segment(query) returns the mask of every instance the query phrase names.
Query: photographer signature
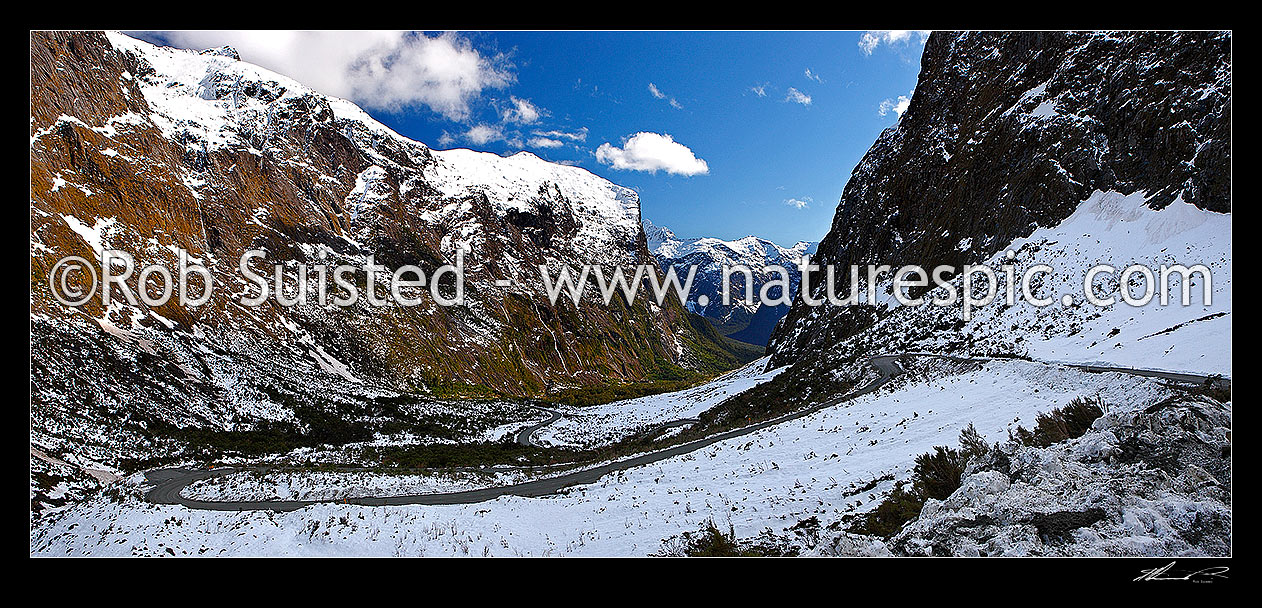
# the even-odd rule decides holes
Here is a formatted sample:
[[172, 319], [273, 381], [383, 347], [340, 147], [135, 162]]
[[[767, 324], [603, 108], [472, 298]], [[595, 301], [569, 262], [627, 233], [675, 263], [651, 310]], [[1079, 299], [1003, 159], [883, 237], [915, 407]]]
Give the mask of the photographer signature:
[[1230, 568], [1226, 566], [1214, 566], [1182, 574], [1171, 571], [1177, 562], [1173, 561], [1166, 565], [1158, 568], [1142, 570], [1140, 576], [1133, 581], [1179, 581], [1208, 582], [1228, 578], [1226, 574]]

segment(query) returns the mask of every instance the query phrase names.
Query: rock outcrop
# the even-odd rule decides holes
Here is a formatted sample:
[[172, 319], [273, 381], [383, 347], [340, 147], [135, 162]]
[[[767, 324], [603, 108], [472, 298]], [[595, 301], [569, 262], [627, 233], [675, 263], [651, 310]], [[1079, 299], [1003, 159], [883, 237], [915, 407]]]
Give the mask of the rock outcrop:
[[1230, 442], [1231, 408], [1208, 398], [1173, 397], [1151, 405], [1108, 412], [1084, 436], [1045, 448], [1025, 447], [1010, 441], [969, 465], [958, 489], [944, 501], [928, 500], [918, 517], [889, 542], [890, 550], [899, 555], [1074, 555], [1083, 556], [1230, 555], [1232, 519]]

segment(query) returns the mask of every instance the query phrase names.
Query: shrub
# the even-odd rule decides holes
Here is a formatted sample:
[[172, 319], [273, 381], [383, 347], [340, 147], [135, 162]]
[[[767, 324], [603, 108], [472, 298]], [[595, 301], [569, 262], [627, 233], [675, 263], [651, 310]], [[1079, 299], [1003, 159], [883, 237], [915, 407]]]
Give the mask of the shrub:
[[1204, 395], [1221, 403], [1226, 403], [1230, 402], [1232, 398], [1230, 381], [1224, 383], [1221, 375], [1216, 374], [1208, 377], [1205, 382], [1190, 391], [1194, 394]]
[[740, 556], [741, 552], [734, 533], [734, 528], [729, 525], [729, 531], [724, 533], [718, 529], [714, 522], [710, 520], [705, 528], [698, 533], [684, 533], [686, 545], [684, 555], [695, 557], [700, 556]]
[[1078, 397], [1062, 408], [1057, 408], [1046, 414], [1039, 414], [1036, 418], [1036, 426], [1032, 431], [1019, 426], [1010, 438], [1025, 446], [1034, 447], [1047, 447], [1055, 443], [1082, 436], [1089, 429], [1094, 421], [1103, 415], [1106, 405], [1099, 399]]
[[935, 446], [934, 452], [922, 454], [916, 458], [913, 474], [913, 489], [924, 498], [945, 499], [960, 486], [961, 477], [967, 465], [968, 457], [961, 452], [945, 446]]
[[755, 543], [741, 543], [736, 537], [733, 527], [729, 523], [729, 529], [726, 533], [721, 531], [711, 519], [703, 529], [697, 532], [686, 532], [667, 541], [662, 552], [654, 556], [685, 557], [775, 557], [796, 555], [795, 551], [781, 547], [774, 536], [766, 533]]
[[907, 522], [915, 519], [919, 514], [924, 504], [924, 498], [915, 492], [905, 490], [903, 485], [899, 485], [875, 508], [862, 516], [850, 527], [850, 531], [860, 534], [879, 536], [885, 539], [894, 536]]
[[926, 500], [930, 498], [944, 500], [960, 487], [962, 476], [970, 459], [986, 454], [992, 448], [971, 423], [961, 433], [959, 440], [961, 450], [936, 445], [933, 452], [924, 453], [916, 457], [909, 490], [905, 489], [906, 482], [900, 484], [874, 509], [863, 516], [849, 528], [852, 532], [889, 538], [896, 534], [905, 524], [918, 516]]
[[961, 452], [970, 460], [988, 453], [991, 447], [975, 428], [971, 422], [960, 434], [959, 441], [961, 448]]

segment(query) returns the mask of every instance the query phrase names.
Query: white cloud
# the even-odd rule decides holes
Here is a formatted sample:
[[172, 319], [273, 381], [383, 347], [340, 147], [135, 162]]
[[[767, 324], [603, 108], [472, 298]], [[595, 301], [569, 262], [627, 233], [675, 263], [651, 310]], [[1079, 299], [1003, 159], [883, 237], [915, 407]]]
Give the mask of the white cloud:
[[535, 148], [555, 148], [563, 146], [565, 143], [559, 140], [540, 136], [536, 136], [527, 140], [527, 144]]
[[866, 31], [861, 37], [858, 46], [865, 55], [870, 55], [881, 43], [888, 46], [901, 45], [906, 45], [914, 38], [918, 44], [923, 45], [931, 32], [927, 30], [918, 31], [906, 30]]
[[670, 97], [661, 91], [655, 84], [650, 82], [648, 88], [652, 96], [658, 99], [663, 99], [668, 101], [669, 105], [676, 109], [683, 109], [683, 107], [674, 97]]
[[513, 96], [509, 98], [512, 105], [502, 110], [501, 115], [503, 121], [507, 123], [524, 124], [532, 124], [538, 122], [539, 118], [547, 113], [528, 100]]
[[291, 77], [323, 93], [350, 99], [366, 107], [394, 111], [407, 107], [423, 106], [451, 120], [466, 120], [470, 114], [470, 106], [486, 89], [503, 89], [516, 78], [502, 56], [485, 57], [466, 39], [454, 33], [446, 33], [432, 38], [423, 34], [395, 31], [180, 31], [159, 33], [177, 47], [205, 48], [223, 45], [235, 46], [243, 59]]
[[790, 198], [783, 201], [785, 205], [799, 209], [807, 208], [813, 200], [811, 197], [802, 197], [801, 199], [795, 198]]
[[880, 102], [878, 109], [878, 115], [884, 117], [892, 110], [899, 119], [910, 105], [912, 92], [905, 96], [901, 95], [896, 98], [888, 98]]
[[813, 72], [809, 67], [805, 71], [805, 77], [810, 80], [813, 80], [822, 84], [823, 80], [818, 74]]
[[484, 124], [479, 124], [469, 129], [462, 137], [475, 145], [483, 145], [492, 141], [496, 141], [505, 139], [504, 134], [500, 127]]
[[766, 89], [769, 83], [763, 83], [765, 84], [756, 85], [750, 88], [750, 90], [759, 97], [767, 97]]
[[785, 100], [787, 102], [797, 103], [803, 105], [809, 105], [813, 102], [811, 96], [800, 91], [793, 87], [789, 87]]
[[621, 149], [607, 142], [600, 145], [596, 151], [596, 159], [603, 164], [611, 165], [614, 169], [640, 171], [655, 173], [660, 170], [675, 174], [688, 176], [708, 174], [708, 165], [704, 160], [697, 158], [692, 150], [682, 144], [675, 142], [671, 135], [648, 132], [639, 132], [624, 140]]
[[[504, 146], [510, 149], [523, 149], [527, 143], [519, 131], [505, 129], [503, 125], [483, 123], [479, 123], [456, 135], [444, 130], [438, 138], [438, 144], [449, 147], [458, 142], [462, 142], [476, 146], [483, 146], [496, 142], [503, 142]], [[535, 147], [550, 147], [545, 144]]]
[[541, 131], [537, 130], [533, 132], [533, 135], [552, 139], [565, 139], [576, 142], [581, 142], [586, 141], [588, 133], [588, 127], [581, 128], [570, 132], [558, 130]]

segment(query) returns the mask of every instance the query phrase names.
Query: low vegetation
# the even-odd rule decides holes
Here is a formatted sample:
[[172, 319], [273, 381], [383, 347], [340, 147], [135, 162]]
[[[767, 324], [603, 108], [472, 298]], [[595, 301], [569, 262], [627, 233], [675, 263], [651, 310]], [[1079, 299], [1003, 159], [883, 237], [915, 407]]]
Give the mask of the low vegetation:
[[686, 389], [696, 384], [700, 378], [690, 380], [669, 380], [649, 381], [620, 384], [611, 384], [562, 390], [548, 396], [548, 400], [554, 403], [583, 407], [599, 405], [611, 402]]
[[[917, 456], [911, 479], [898, 484], [878, 506], [855, 519], [848, 528], [853, 533], [889, 538], [897, 534], [907, 522], [916, 519], [928, 499], [945, 500], [960, 487], [962, 478], [971, 459], [983, 456], [993, 449], [971, 424], [960, 433], [958, 450], [943, 446], [935, 446], [933, 451]], [[1108, 408], [1100, 398], [1077, 397], [1065, 406], [1037, 416], [1035, 428], [1031, 430], [1020, 426], [1008, 435], [1010, 440], [1029, 447], [1047, 447], [1055, 443], [1082, 436]]]
[[1094, 421], [1103, 415], [1106, 405], [1098, 398], [1090, 398], [1078, 397], [1062, 408], [1057, 408], [1046, 414], [1039, 414], [1036, 418], [1036, 426], [1032, 431], [1020, 426], [1014, 432], [1010, 432], [1010, 439], [1028, 447], [1047, 447], [1055, 443], [1078, 437], [1086, 433]]
[[662, 551], [653, 555], [660, 557], [790, 557], [798, 555], [796, 549], [786, 545], [769, 533], [749, 541], [741, 541], [735, 534], [734, 528], [730, 523], [726, 532], [722, 531], [711, 519], [703, 528], [695, 532], [685, 532], [664, 542]]
[[910, 482], [899, 483], [882, 502], [872, 510], [860, 516], [850, 527], [851, 532], [888, 538], [896, 534], [906, 522], [913, 520], [918, 516], [926, 500], [931, 499], [944, 500], [960, 486], [962, 476], [970, 460], [986, 453], [991, 448], [971, 424], [960, 433], [960, 450], [944, 446], [935, 446], [933, 451], [917, 456]]
[[1225, 381], [1221, 375], [1210, 375], [1205, 382], [1189, 391], [1193, 394], [1205, 396], [1221, 403], [1227, 403], [1232, 400], [1231, 385], [1229, 380]]

